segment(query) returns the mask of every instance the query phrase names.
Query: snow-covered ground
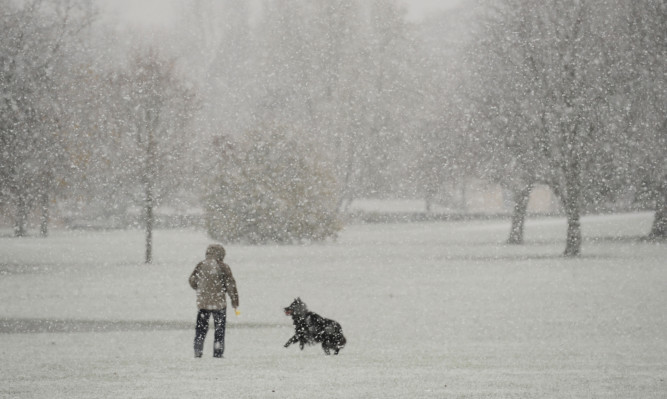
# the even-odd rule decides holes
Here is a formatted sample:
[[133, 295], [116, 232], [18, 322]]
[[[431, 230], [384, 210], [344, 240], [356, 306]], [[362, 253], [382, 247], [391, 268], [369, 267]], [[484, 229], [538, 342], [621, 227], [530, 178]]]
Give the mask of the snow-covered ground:
[[[0, 398], [169, 398], [202, 397], [255, 398], [481, 398], [664, 398], [667, 392], [667, 245], [638, 242], [637, 238], [649, 230], [652, 214], [627, 214], [584, 218], [583, 257], [576, 259], [563, 259], [565, 223], [563, 219], [529, 220], [524, 247], [503, 245], [510, 225], [505, 221], [368, 225], [349, 226], [335, 243], [306, 246], [229, 246], [227, 259], [239, 284], [242, 316], [229, 315], [225, 359], [212, 359], [211, 335], [207, 339], [204, 359], [193, 359], [195, 299], [186, 279], [210, 242], [203, 232], [166, 230], [155, 233], [155, 263], [143, 265], [143, 234], [139, 231], [87, 232], [54, 231], [49, 239], [0, 237]], [[298, 295], [315, 311], [340, 322], [349, 341], [339, 356], [325, 357], [319, 348], [282, 347], [292, 333], [290, 321], [281, 310]]]

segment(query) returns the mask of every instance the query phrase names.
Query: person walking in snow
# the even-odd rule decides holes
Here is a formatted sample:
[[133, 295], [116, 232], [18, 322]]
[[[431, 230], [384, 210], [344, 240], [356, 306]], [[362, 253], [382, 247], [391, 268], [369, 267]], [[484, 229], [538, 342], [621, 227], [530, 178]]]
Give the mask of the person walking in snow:
[[230, 297], [233, 307], [238, 316], [239, 298], [236, 283], [229, 266], [223, 262], [225, 255], [225, 249], [220, 245], [214, 244], [207, 247], [205, 260], [198, 263], [189, 278], [189, 285], [196, 290], [198, 311], [196, 323], [194, 345], [194, 353], [196, 358], [200, 358], [202, 354], [204, 341], [207, 334], [209, 323], [209, 318], [213, 316], [215, 329], [214, 338], [214, 350], [213, 357], [222, 358], [224, 351], [224, 344], [226, 321], [226, 294]]

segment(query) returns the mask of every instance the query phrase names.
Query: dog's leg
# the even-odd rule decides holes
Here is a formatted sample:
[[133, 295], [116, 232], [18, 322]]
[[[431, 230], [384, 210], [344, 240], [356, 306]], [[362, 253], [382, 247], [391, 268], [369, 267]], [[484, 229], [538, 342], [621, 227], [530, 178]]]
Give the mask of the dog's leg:
[[[291, 344], [295, 343], [300, 340], [299, 339], [297, 336], [298, 335], [295, 335], [289, 339], [284, 346], [286, 348], [290, 346]], [[303, 347], [302, 343], [301, 346]]]

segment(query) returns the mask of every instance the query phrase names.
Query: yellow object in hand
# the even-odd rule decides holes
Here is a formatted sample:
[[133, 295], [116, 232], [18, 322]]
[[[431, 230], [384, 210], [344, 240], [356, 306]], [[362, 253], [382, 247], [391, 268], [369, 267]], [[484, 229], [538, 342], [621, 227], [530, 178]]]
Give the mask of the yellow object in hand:
[[241, 310], [235, 309], [235, 312], [236, 316], [240, 316], [241, 312], [239, 311]]

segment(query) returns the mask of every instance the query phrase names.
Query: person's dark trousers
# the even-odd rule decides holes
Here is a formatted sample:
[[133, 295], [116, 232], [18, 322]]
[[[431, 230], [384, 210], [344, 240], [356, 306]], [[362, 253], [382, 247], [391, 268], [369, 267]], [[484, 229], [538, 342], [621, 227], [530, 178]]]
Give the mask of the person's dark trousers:
[[198, 312], [196, 326], [196, 332], [194, 342], [194, 349], [195, 357], [202, 357], [204, 341], [208, 331], [209, 321], [211, 314], [213, 317], [215, 329], [214, 338], [214, 357], [222, 357], [224, 352], [224, 343], [226, 323], [226, 309], [218, 310], [214, 310], [200, 309]]

